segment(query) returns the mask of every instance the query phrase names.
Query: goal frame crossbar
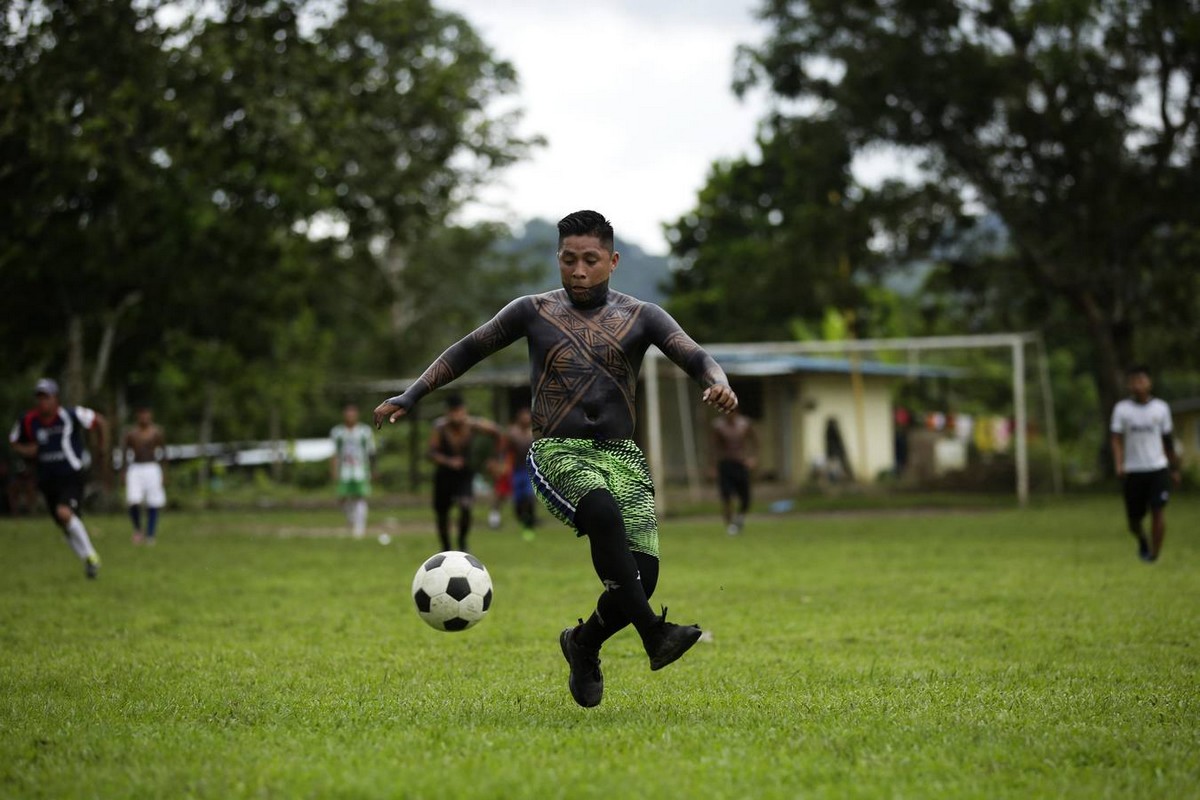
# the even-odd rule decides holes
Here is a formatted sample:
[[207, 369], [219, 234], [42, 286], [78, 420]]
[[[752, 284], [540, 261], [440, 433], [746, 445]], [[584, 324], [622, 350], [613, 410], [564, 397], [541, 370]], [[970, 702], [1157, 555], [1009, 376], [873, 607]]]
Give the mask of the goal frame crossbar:
[[[706, 349], [720, 354], [789, 355], [855, 355], [883, 351], [901, 351], [914, 356], [922, 352], [971, 349], [1008, 349], [1011, 355], [1012, 391], [1014, 414], [1014, 454], [1016, 467], [1015, 488], [1018, 504], [1022, 507], [1028, 506], [1030, 487], [1028, 444], [1028, 411], [1026, 393], [1026, 350], [1031, 346], [1035, 349], [1054, 491], [1061, 495], [1063, 479], [1046, 351], [1041, 334], [1036, 331], [986, 334], [898, 338], [856, 339], [841, 341], [814, 341], [705, 344]], [[660, 392], [661, 382], [659, 363], [665, 356], [653, 346], [647, 353], [644, 370], [647, 409], [649, 461], [653, 477], [659, 481], [665, 474]], [[850, 358], [851, 381], [857, 381], [858, 358]], [[657, 492], [659, 510], [665, 510], [666, 492]]]

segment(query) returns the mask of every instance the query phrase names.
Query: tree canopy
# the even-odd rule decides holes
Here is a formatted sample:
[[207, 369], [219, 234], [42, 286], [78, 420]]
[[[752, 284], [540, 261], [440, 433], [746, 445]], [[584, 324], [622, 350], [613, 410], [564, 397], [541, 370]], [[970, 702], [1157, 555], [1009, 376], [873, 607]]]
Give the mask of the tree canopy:
[[[754, 217], [744, 181], [817, 182], [844, 197], [871, 197], [863, 187], [842, 189], [813, 163], [797, 163], [805, 149], [831, 139], [842, 146], [826, 145], [827, 164], [845, 167], [849, 157], [883, 144], [919, 156], [923, 185], [893, 188], [875, 227], [864, 227], [858, 203], [841, 209], [842, 225], [821, 228], [849, 232], [841, 247], [855, 273], [872, 263], [871, 250], [893, 261], [936, 254], [934, 244], [962, 234], [987, 215], [995, 216], [1007, 231], [1008, 250], [977, 255], [961, 249], [946, 264], [958, 290], [1002, 304], [1011, 322], [1046, 330], [1048, 338], [1085, 347], [1105, 413], [1122, 391], [1121, 369], [1134, 361], [1180, 359], [1195, 368], [1200, 270], [1200, 215], [1193, 190], [1200, 179], [1200, 3], [1139, 0], [1049, 0], [1045, 2], [893, 2], [882, 0], [766, 0], [760, 12], [772, 31], [761, 45], [741, 48], [735, 85], [739, 91], [766, 88], [781, 111], [764, 121], [761, 160], [715, 170], [694, 214], [677, 224], [675, 253], [684, 260], [679, 308], [686, 309], [724, 292], [741, 291], [750, 274], [782, 275], [771, 259], [789, 259], [808, 296], [833, 298], [831, 287], [846, 285], [829, 267], [831, 251], [807, 231], [817, 193], [793, 192], [802, 202], [764, 204], [757, 215], [775, 223], [774, 242], [731, 255], [723, 277], [712, 283], [704, 264], [737, 245], [748, 227], [766, 230], [762, 221], [747, 220], [742, 229], [711, 227], [697, 248], [690, 220], [712, 217], [712, 209], [739, 209]], [[825, 255], [782, 244], [798, 236]], [[803, 140], [781, 149], [774, 143], [799, 133]], [[743, 302], [740, 314], [756, 314]]]
[[[0, 330], [16, 380], [44, 371], [65, 374], [72, 400], [105, 404], [129, 393], [193, 407], [220, 405], [227, 425], [258, 424], [279, 395], [293, 398], [273, 410], [300, 409], [300, 399], [332, 377], [403, 371], [427, 356], [425, 340], [411, 341], [398, 309], [411, 302], [416, 283], [396, 278], [396, 263], [438, 258], [449, 306], [463, 309], [500, 280], [481, 268], [497, 229], [456, 230], [447, 220], [483, 180], [526, 154], [538, 141], [517, 135], [518, 111], [497, 112], [495, 101], [516, 91], [513, 66], [497, 58], [463, 19], [422, 1], [351, 0], [335, 6], [315, 0], [225, 0], [219, 3], [44, 0], [4, 3], [0, 88], [0, 272]], [[455, 284], [476, 287], [467, 299]]]

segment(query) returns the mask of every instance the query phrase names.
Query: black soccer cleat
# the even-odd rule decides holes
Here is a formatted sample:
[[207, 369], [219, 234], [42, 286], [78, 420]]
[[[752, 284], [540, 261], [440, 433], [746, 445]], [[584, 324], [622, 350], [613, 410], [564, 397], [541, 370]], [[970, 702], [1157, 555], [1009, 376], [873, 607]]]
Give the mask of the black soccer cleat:
[[85, 559], [85, 574], [88, 579], [94, 579], [98, 577], [100, 565], [99, 557], [92, 556]]
[[575, 634], [582, 626], [582, 619], [579, 626], [565, 628], [560, 635], [560, 643], [563, 654], [570, 668], [568, 686], [572, 696], [578, 705], [587, 708], [599, 705], [603, 695], [603, 677], [600, 667], [599, 650], [586, 647], [576, 641]]
[[664, 621], [668, 609], [664, 606], [654, 631], [646, 643], [646, 649], [652, 670], [659, 670], [678, 659], [692, 647], [701, 637], [702, 631], [698, 625], [678, 625]]

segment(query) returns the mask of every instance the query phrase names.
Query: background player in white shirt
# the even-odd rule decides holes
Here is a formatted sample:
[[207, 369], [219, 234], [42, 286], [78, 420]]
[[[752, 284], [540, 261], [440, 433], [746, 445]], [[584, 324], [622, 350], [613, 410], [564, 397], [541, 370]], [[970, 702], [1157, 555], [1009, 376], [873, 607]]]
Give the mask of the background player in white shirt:
[[332, 429], [330, 434], [335, 448], [331, 463], [332, 476], [336, 483], [338, 496], [343, 502], [349, 524], [355, 539], [365, 535], [368, 511], [367, 498], [370, 494], [376, 449], [373, 429], [369, 425], [359, 423], [359, 409], [354, 403], [348, 403], [343, 408], [343, 422]]
[[[1152, 384], [1148, 369], [1142, 365], [1128, 369], [1127, 375], [1130, 398], [1119, 401], [1113, 408], [1110, 429], [1115, 472], [1122, 481], [1129, 531], [1137, 538], [1140, 558], [1153, 563], [1160, 554], [1165, 534], [1165, 508], [1169, 499], [1171, 483], [1180, 483], [1179, 457], [1174, 448], [1172, 419], [1169, 407], [1165, 402], [1151, 395]], [[1151, 515], [1151, 536], [1148, 541], [1143, 528], [1143, 521], [1148, 509]]]

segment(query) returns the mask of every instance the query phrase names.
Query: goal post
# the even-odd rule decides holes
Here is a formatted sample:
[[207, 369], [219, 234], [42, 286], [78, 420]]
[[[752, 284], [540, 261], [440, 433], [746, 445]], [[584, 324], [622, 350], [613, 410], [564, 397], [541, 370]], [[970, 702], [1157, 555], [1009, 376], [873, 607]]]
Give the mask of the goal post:
[[[860, 361], [863, 354], [879, 352], [904, 352], [911, 360], [923, 352], [956, 350], [1005, 349], [1010, 353], [1014, 429], [1015, 491], [1019, 505], [1024, 508], [1028, 504], [1030, 485], [1026, 367], [1026, 349], [1033, 345], [1037, 366], [1037, 375], [1043, 407], [1054, 491], [1061, 494], [1062, 480], [1053, 395], [1051, 390], [1046, 350], [1040, 334], [1033, 332], [899, 338], [858, 339], [839, 341], [778, 342], [709, 344], [704, 348], [719, 361], [724, 357], [752, 355], [827, 355], [848, 357], [851, 382], [860, 380]], [[647, 352], [644, 375], [646, 395], [648, 459], [654, 479], [660, 482], [666, 473], [664, 456], [661, 393], [662, 372], [658, 362], [665, 357], [656, 347]], [[660, 511], [666, 508], [666, 492], [658, 492], [656, 496]], [[693, 482], [698, 471], [693, 464], [688, 464], [689, 482]], [[861, 427], [861, 409], [855, 413]], [[860, 430], [859, 443], [865, 439]]]

